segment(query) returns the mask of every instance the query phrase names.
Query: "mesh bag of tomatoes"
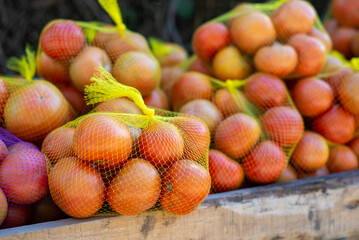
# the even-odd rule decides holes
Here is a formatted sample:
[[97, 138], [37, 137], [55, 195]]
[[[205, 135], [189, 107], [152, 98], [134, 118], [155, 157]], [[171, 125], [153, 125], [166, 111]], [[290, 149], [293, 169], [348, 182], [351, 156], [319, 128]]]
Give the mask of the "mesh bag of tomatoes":
[[[231, 11], [200, 26], [195, 32], [192, 39], [192, 47], [196, 57], [189, 67], [189, 71], [180, 75], [169, 91], [170, 104], [173, 110], [194, 115], [202, 119], [208, 124], [212, 138], [212, 147], [223, 153], [227, 157], [235, 160], [240, 163], [246, 178], [252, 182], [262, 184], [276, 181], [286, 169], [298, 143], [302, 139], [305, 127], [312, 129], [306, 113], [311, 117], [320, 115], [338, 101], [333, 97], [329, 99], [329, 103], [323, 104], [323, 97], [327, 89], [331, 90], [329, 78], [335, 78], [340, 73], [336, 70], [325, 68], [331, 47], [331, 40], [322, 25], [314, 9], [308, 2], [300, 0], [274, 1], [263, 4], [240, 4]], [[209, 169], [212, 174], [212, 188], [222, 191], [238, 188], [243, 178], [243, 174], [237, 164], [236, 184], [229, 186], [231, 180], [218, 174], [218, 169], [224, 168], [231, 169], [226, 162], [211, 157], [211, 150], [209, 156]], [[299, 91], [292, 91], [300, 81], [319, 82], [319, 86], [303, 88]], [[297, 151], [296, 156], [305, 156], [307, 151]], [[216, 177], [220, 188], [214, 186]], [[211, 171], [211, 160], [215, 165]]]
[[77, 119], [51, 132], [43, 142], [42, 151], [47, 157], [51, 166], [49, 177], [49, 187], [51, 195], [54, 201], [64, 212], [73, 217], [81, 218], [96, 215], [111, 215], [115, 214], [128, 215], [148, 214], [156, 212], [178, 215], [188, 214], [196, 209], [209, 193], [211, 181], [208, 169], [208, 150], [210, 142], [210, 135], [206, 124], [200, 119], [175, 113], [156, 110], [146, 107], [139, 91], [134, 88], [120, 84], [113, 78], [111, 74], [101, 67], [98, 73], [92, 79], [93, 83], [85, 89], [87, 101], [92, 104], [120, 97], [126, 97], [134, 102], [141, 110], [142, 114], [136, 114], [105, 112], [93, 112]]
[[[157, 59], [151, 52], [149, 45], [145, 37], [139, 33], [128, 30], [123, 23], [120, 10], [116, 0], [99, 0], [98, 2], [114, 21], [116, 26], [98, 22], [85, 22], [59, 19], [49, 22], [44, 28], [41, 33], [38, 49], [37, 62], [37, 74], [59, 86], [66, 86], [82, 94], [84, 93], [85, 86], [90, 84], [90, 80], [96, 70], [96, 68], [100, 66], [111, 72], [116, 80], [121, 83], [138, 89], [144, 98], [151, 96], [151, 94], [155, 94], [161, 78], [161, 70], [160, 63]], [[137, 63], [142, 63], [140, 67]], [[86, 111], [80, 111], [81, 114]]]
[[0, 229], [21, 226], [29, 223], [34, 204], [40, 201], [48, 192], [48, 180], [47, 171], [48, 167], [45, 155], [32, 143], [22, 141], [4, 129], [0, 127], [0, 213]]
[[37, 145], [41, 145], [41, 143], [48, 133], [69, 121], [75, 119], [75, 114], [71, 106], [58, 88], [51, 83], [42, 79], [34, 79], [36, 68], [36, 64], [35, 53], [27, 46], [26, 54], [20, 58], [10, 58], [8, 62], [8, 67], [13, 70], [19, 73], [19, 76], [0, 76], [0, 124], [5, 129], [22, 140], [32, 142]]

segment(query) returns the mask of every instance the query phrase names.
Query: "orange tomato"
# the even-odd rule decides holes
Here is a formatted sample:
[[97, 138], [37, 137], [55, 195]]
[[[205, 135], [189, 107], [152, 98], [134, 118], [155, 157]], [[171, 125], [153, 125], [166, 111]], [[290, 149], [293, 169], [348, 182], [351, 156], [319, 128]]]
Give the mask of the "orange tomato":
[[290, 107], [284, 106], [274, 107], [266, 111], [261, 120], [263, 130], [266, 136], [271, 139], [275, 142], [282, 146], [288, 147], [293, 145], [301, 139], [303, 133], [304, 127], [303, 119], [297, 111]]
[[313, 6], [311, 6], [308, 2], [299, 0], [289, 1], [284, 3], [277, 9], [272, 13], [271, 18], [272, 20], [280, 40], [286, 40], [290, 37], [295, 34], [302, 33], [307, 33], [311, 30], [314, 25], [316, 17], [316, 12]]
[[222, 114], [224, 118], [224, 119], [232, 115], [240, 112], [244, 112], [246, 110], [248, 102], [246, 97], [241, 91], [237, 91], [235, 95], [232, 95], [227, 88], [221, 88], [216, 91], [212, 98], [212, 101]]
[[242, 164], [245, 176], [251, 181], [255, 183], [264, 184], [272, 182], [278, 178], [283, 172], [287, 166], [287, 161], [285, 153], [276, 143], [267, 140], [260, 143], [243, 159]]
[[327, 163], [329, 155], [329, 148], [325, 140], [322, 136], [318, 134], [313, 132], [305, 131], [301, 139], [296, 146], [292, 154], [291, 159], [291, 163], [298, 169], [305, 172], [313, 172], [321, 168]]
[[322, 80], [314, 77], [310, 77], [299, 80], [296, 84], [292, 93], [292, 97], [295, 105], [300, 113], [304, 116], [308, 117], [312, 117], [320, 114], [324, 112], [331, 107], [334, 99], [334, 94], [332, 89], [329, 84]]
[[330, 149], [329, 158], [328, 163], [327, 161], [327, 166], [330, 173], [334, 173], [347, 171], [354, 170], [358, 169], [358, 160], [355, 154], [349, 147], [342, 145], [339, 145], [335, 146]]
[[157, 167], [165, 167], [170, 166], [174, 162], [178, 160], [182, 157], [184, 148], [184, 142], [182, 137], [179, 131], [175, 126], [170, 123], [162, 122], [156, 122], [151, 124], [142, 130], [141, 134], [138, 140], [139, 150], [143, 158], [149, 161]]
[[22, 148], [17, 151], [11, 152], [3, 161], [0, 165], [0, 186], [9, 201], [19, 204], [31, 204], [41, 199], [48, 191], [48, 185], [47, 172], [46, 159], [43, 153], [33, 148], [27, 147], [29, 148]]
[[218, 125], [223, 119], [223, 117], [221, 113], [217, 107], [213, 103], [208, 100], [202, 99], [197, 99], [189, 102], [182, 106], [179, 112], [182, 113], [197, 117], [204, 121], [206, 124], [210, 132], [211, 136], [214, 136], [215, 132], [216, 129]]
[[51, 170], [49, 177], [49, 189], [54, 202], [67, 214], [73, 217], [79, 218], [83, 218], [91, 216], [97, 212], [101, 207], [105, 200], [106, 191], [104, 182], [102, 181], [100, 173], [88, 163], [81, 160], [75, 157], [62, 158]]
[[144, 36], [136, 32], [131, 32], [127, 31], [121, 36], [117, 35], [119, 34], [114, 35], [110, 38], [107, 40], [105, 40], [104, 47], [107, 53], [110, 57], [112, 61], [112, 62], [116, 62], [117, 59], [123, 54], [130, 51], [134, 51], [149, 52], [150, 50], [147, 41], [144, 37]]
[[294, 181], [298, 179], [298, 175], [296, 171], [292, 166], [288, 164], [284, 171], [282, 173], [275, 181], [275, 182], [280, 183], [289, 182]]
[[244, 174], [241, 165], [218, 150], [210, 149], [209, 152], [209, 171], [211, 178], [211, 188], [213, 192], [222, 192], [234, 190], [239, 188], [244, 179]]
[[230, 36], [229, 32], [227, 28], [223, 23], [216, 22], [213, 22], [202, 25], [194, 32], [192, 39], [192, 48], [195, 53], [198, 57], [200, 59], [205, 62], [210, 62], [214, 56], [217, 51], [221, 49], [225, 46], [230, 44]]
[[238, 113], [229, 117], [223, 121], [219, 124], [215, 133], [214, 140], [215, 147], [231, 158], [238, 159], [242, 157], [248, 153], [252, 148], [256, 144], [260, 137], [260, 129], [258, 124], [255, 119], [243, 113]]
[[155, 89], [159, 86], [161, 78], [161, 68], [159, 63], [154, 57], [149, 54], [143, 52], [137, 51], [131, 51], [125, 53], [118, 57], [113, 67], [112, 74], [115, 79], [122, 84], [130, 86], [135, 88], [144, 96], [148, 95]]
[[68, 102], [73, 108], [76, 112], [77, 114], [82, 115], [86, 113], [90, 110], [90, 107], [86, 105], [84, 97], [84, 94], [77, 90], [74, 86], [70, 85], [68, 86], [60, 87], [59, 89], [62, 93]]
[[65, 62], [61, 62], [51, 58], [47, 56], [45, 52], [41, 52], [38, 58], [37, 59], [36, 68], [37, 66], [37, 73], [40, 77], [49, 81], [55, 85], [58, 86], [65, 85], [70, 83], [69, 72], [69, 64]]
[[101, 114], [94, 114], [86, 117], [80, 121], [75, 130], [73, 144], [73, 148], [75, 153], [80, 159], [98, 164], [105, 167], [115, 167], [120, 165], [125, 162], [131, 153], [132, 143], [132, 138], [128, 127], [119, 119], [111, 115]]
[[291, 45], [297, 52], [298, 56], [298, 64], [293, 74], [297, 77], [305, 77], [312, 76], [317, 74], [321, 71], [325, 64], [326, 58], [326, 49], [324, 45], [321, 41], [314, 37], [304, 34], [295, 34], [288, 40], [287, 44]]
[[284, 104], [286, 100], [287, 89], [283, 81], [276, 76], [264, 73], [256, 73], [249, 77], [244, 87], [244, 91], [249, 100], [250, 100], [259, 107], [263, 109], [267, 109], [276, 106], [280, 106]]
[[57, 60], [67, 60], [75, 56], [82, 48], [85, 44], [85, 36], [80, 26], [75, 22], [70, 20], [62, 21], [55, 22], [48, 26], [44, 29], [40, 36], [40, 45], [42, 50], [50, 57]]
[[162, 176], [162, 186], [161, 190], [160, 203], [163, 209], [168, 212], [175, 215], [182, 215], [191, 213], [202, 203], [209, 193], [211, 185], [211, 178], [209, 172], [199, 164], [191, 160], [180, 160], [171, 165]]
[[158, 88], [154, 90], [149, 95], [143, 98], [145, 105], [149, 107], [162, 109], [167, 110], [169, 110], [169, 102], [167, 97], [163, 90], [162, 90]]
[[4, 110], [4, 115], [5, 129], [19, 138], [24, 141], [40, 141], [44, 139], [48, 133], [66, 123], [70, 110], [68, 103], [65, 98], [56, 86], [47, 81], [41, 80], [36, 80], [31, 83], [26, 85], [11, 93]]
[[187, 159], [197, 161], [203, 157], [207, 153], [210, 143], [210, 133], [208, 128], [205, 122], [198, 118], [180, 117], [175, 117], [177, 118], [172, 118], [169, 122], [176, 126], [180, 133], [184, 141], [183, 159]]
[[312, 123], [312, 129], [320, 134], [327, 139], [335, 143], [343, 144], [349, 141], [353, 138], [355, 129], [355, 120], [352, 114], [346, 111], [340, 106], [336, 104], [329, 109], [325, 112], [315, 118]]
[[91, 79], [93, 75], [97, 72], [97, 68], [100, 66], [104, 68], [111, 73], [112, 65], [111, 61], [107, 53], [102, 49], [94, 46], [90, 46], [83, 49], [71, 62], [69, 69], [69, 73], [71, 82], [75, 88], [81, 92], [84, 92], [85, 86], [92, 84]]
[[176, 83], [173, 85], [172, 89], [175, 89], [175, 91], [172, 91], [170, 97], [170, 102], [172, 107], [174, 111], [178, 111], [184, 105], [192, 100], [199, 99], [203, 99], [210, 100], [212, 93], [212, 86], [208, 76], [201, 73], [195, 72], [187, 72], [180, 76]]
[[107, 193], [106, 197], [107, 201], [113, 210], [120, 214], [128, 216], [137, 215], [153, 207], [160, 195], [161, 191], [161, 180], [160, 175], [154, 166], [147, 161], [139, 158], [134, 159], [130, 159], [123, 165], [118, 173], [111, 182], [107, 189]]
[[42, 144], [42, 146], [41, 150], [51, 162], [52, 164], [56, 164], [60, 159], [67, 157], [74, 157], [75, 155], [73, 148], [73, 141], [75, 130], [75, 128], [63, 127], [54, 130], [50, 133], [47, 135]]
[[229, 31], [230, 31], [231, 39], [236, 46], [242, 51], [246, 53], [253, 54], [260, 48], [267, 45], [271, 45], [275, 41], [276, 37], [276, 31], [271, 20], [265, 13], [258, 11], [254, 11], [239, 16], [231, 20]]

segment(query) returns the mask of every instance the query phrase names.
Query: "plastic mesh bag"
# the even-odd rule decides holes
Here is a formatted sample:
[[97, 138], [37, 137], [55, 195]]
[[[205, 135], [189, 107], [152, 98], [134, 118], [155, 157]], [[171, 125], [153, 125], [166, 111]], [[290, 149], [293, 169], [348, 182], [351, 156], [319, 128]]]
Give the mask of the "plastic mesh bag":
[[92, 113], [81, 117], [55, 130], [47, 136], [42, 146], [42, 150], [49, 160], [51, 167], [49, 178], [49, 187], [51, 195], [57, 205], [66, 213], [71, 216], [80, 218], [96, 215], [112, 215], [116, 214], [129, 215], [159, 213], [179, 215], [187, 214], [195, 210], [208, 194], [210, 187], [210, 176], [208, 172], [208, 150], [210, 142], [209, 131], [205, 124], [199, 119], [171, 112], [149, 109], [144, 103], [138, 90], [118, 83], [105, 69], [100, 68], [98, 73], [92, 79], [93, 83], [85, 89], [87, 102], [91, 104], [121, 97], [126, 97], [132, 100], [141, 110], [142, 114], [135, 114], [104, 112]]
[[[40, 36], [38, 51], [38, 73], [41, 76], [60, 85], [67, 84], [73, 85], [79, 91], [83, 93], [86, 85], [90, 85], [90, 80], [96, 70], [96, 67], [101, 66], [113, 74], [114, 78], [122, 84], [134, 87], [139, 90], [144, 97], [149, 96], [159, 86], [161, 75], [161, 70], [159, 62], [151, 53], [149, 46], [145, 37], [140, 34], [127, 29], [122, 20], [121, 12], [116, 0], [98, 0], [101, 7], [107, 12], [114, 22], [115, 26], [97, 22], [85, 22], [59, 19], [49, 22], [43, 29]], [[54, 68], [42, 67], [46, 64]]]
[[[210, 129], [212, 138], [212, 147], [240, 163], [247, 179], [257, 184], [263, 184], [275, 181], [286, 171], [296, 145], [302, 138], [305, 129], [312, 130], [327, 136], [312, 126], [313, 119], [326, 111], [338, 101], [333, 95], [324, 105], [320, 94], [323, 86], [330, 89], [330, 79], [338, 78], [339, 72], [335, 69], [327, 69], [328, 55], [331, 50], [331, 41], [314, 9], [307, 1], [273, 1], [263, 4], [241, 4], [231, 11], [200, 26], [193, 35], [192, 46], [195, 56], [186, 73], [181, 74], [170, 90], [170, 103], [173, 110], [194, 115], [203, 119]], [[297, 85], [301, 81], [319, 84], [319, 86], [300, 89]], [[241, 174], [240, 169], [233, 176], [240, 178]], [[237, 184], [230, 189], [239, 188]], [[323, 123], [316, 124], [325, 128]]]
[[[329, 152], [334, 146], [347, 143], [354, 137], [355, 123], [355, 112], [356, 78], [353, 70], [338, 63], [334, 63], [331, 54], [331, 40], [321, 23], [313, 7], [307, 1], [274, 1], [263, 4], [241, 4], [231, 11], [200, 26], [193, 35], [192, 46], [196, 56], [197, 65], [190, 65], [190, 71], [180, 76], [170, 91], [171, 106], [176, 111], [189, 113], [204, 119], [212, 131], [212, 147], [241, 163], [246, 178], [257, 184], [261, 184], [277, 181], [282, 175], [294, 169], [286, 163], [292, 161], [297, 171], [304, 171], [296, 161], [304, 161], [305, 157], [311, 155], [312, 149], [316, 144], [302, 144], [313, 137], [306, 131], [314, 131], [316, 140], [328, 153], [321, 161], [315, 157], [308, 158], [312, 168], [305, 169], [305, 173], [313, 173], [328, 164]], [[235, 175], [241, 176], [239, 169]]]
[[57, 87], [47, 81], [41, 79], [33, 80], [35, 73], [36, 64], [35, 57], [35, 53], [26, 47], [26, 56], [19, 58], [13, 58], [9, 59], [8, 66], [11, 70], [17, 71], [22, 76], [1, 76], [1, 81], [0, 114], [2, 126], [8, 131], [24, 141], [30, 141], [40, 145], [45, 136], [54, 129], [61, 126], [70, 120], [75, 119], [74, 111]]

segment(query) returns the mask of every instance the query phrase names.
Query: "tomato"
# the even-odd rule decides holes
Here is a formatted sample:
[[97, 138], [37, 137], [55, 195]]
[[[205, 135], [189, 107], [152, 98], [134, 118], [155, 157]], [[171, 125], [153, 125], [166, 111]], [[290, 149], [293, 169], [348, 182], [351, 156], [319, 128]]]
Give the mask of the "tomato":
[[182, 158], [191, 160], [196, 161], [200, 160], [207, 152], [210, 144], [210, 133], [208, 128], [205, 123], [200, 118], [177, 117], [170, 120], [170, 122], [176, 126], [180, 133], [184, 141], [184, 147], [183, 154]]
[[152, 164], [145, 160], [137, 158], [138, 159], [130, 159], [123, 165], [118, 173], [111, 182], [107, 189], [107, 193], [106, 198], [112, 209], [118, 213], [124, 215], [137, 215], [151, 208], [157, 201], [161, 192], [161, 180], [160, 175], [156, 169]]
[[255, 119], [243, 113], [238, 113], [229, 117], [220, 123], [217, 128], [214, 138], [214, 143], [216, 148], [231, 158], [237, 159], [242, 157], [250, 151], [252, 147], [256, 144], [260, 137], [260, 129], [258, 124]]
[[93, 162], [101, 165], [105, 167], [115, 167], [120, 165], [126, 161], [131, 152], [132, 144], [132, 140], [130, 132], [127, 126], [119, 119], [111, 115], [101, 114], [94, 114], [86, 117], [80, 121], [75, 130], [73, 146], [75, 153], [80, 159]]
[[207, 196], [210, 190], [211, 184], [211, 180], [209, 172], [199, 164], [191, 160], [184, 160], [180, 160], [171, 165], [168, 170], [162, 174], [162, 187], [160, 199], [160, 203], [163, 209], [172, 214], [177, 215], [184, 215], [193, 212]]
[[267, 109], [272, 107], [285, 105], [284, 104], [286, 100], [287, 90], [285, 85], [283, 81], [276, 76], [264, 73], [256, 73], [251, 76], [246, 82], [244, 89], [245, 94], [252, 102], [258, 106], [263, 109]]
[[242, 168], [239, 163], [231, 159], [221, 152], [217, 150], [211, 149], [209, 151], [209, 171], [211, 178], [211, 188], [213, 192], [223, 192], [238, 189], [244, 179], [244, 174]]
[[9, 201], [20, 204], [31, 204], [41, 199], [48, 191], [48, 185], [46, 161], [44, 154], [33, 148], [30, 147], [26, 148], [20, 148], [18, 151], [12, 152], [6, 157], [0, 165], [0, 186]]
[[178, 160], [182, 157], [183, 152], [184, 148], [184, 142], [182, 137], [180, 133], [177, 128], [173, 125], [169, 123], [163, 122], [155, 122], [143, 129], [139, 138], [139, 143], [138, 143], [140, 152], [143, 158], [149, 161], [157, 167], [165, 167]]
[[80, 218], [88, 217], [94, 215], [102, 206], [105, 200], [106, 191], [104, 182], [102, 181], [100, 173], [88, 163], [81, 160], [75, 157], [70, 157], [68, 158], [64, 158], [57, 163], [51, 170], [49, 177], [49, 189], [54, 202], [67, 214], [73, 217]]
[[43, 31], [40, 36], [40, 45], [42, 50], [50, 57], [57, 60], [67, 60], [75, 56], [82, 48], [85, 44], [85, 36], [80, 26], [78, 26], [74, 21], [69, 20], [65, 21], [61, 21], [55, 22], [47, 26]]
[[263, 130], [266, 136], [280, 145], [286, 147], [291, 146], [298, 142], [302, 136], [304, 128], [303, 120], [301, 116], [297, 111], [290, 107], [284, 106], [270, 108], [264, 114], [261, 119]]
[[47, 134], [66, 123], [70, 110], [68, 103], [60, 91], [54, 85], [47, 81], [41, 80], [36, 80], [31, 83], [26, 85], [11, 93], [4, 110], [4, 115], [5, 129], [19, 138], [24, 141], [39, 141], [46, 137]]
[[275, 182], [280, 183], [294, 181], [298, 179], [298, 175], [296, 171], [291, 165], [287, 165], [287, 166], [280, 176], [275, 180]]
[[255, 183], [264, 184], [272, 182], [278, 178], [283, 172], [287, 166], [287, 161], [285, 153], [276, 143], [267, 140], [260, 143], [243, 159], [242, 164], [245, 175], [249, 180]]
[[200, 59], [205, 62], [210, 62], [213, 57], [217, 51], [221, 49], [225, 46], [230, 44], [230, 36], [229, 31], [226, 26], [222, 23], [216, 22], [212, 22], [203, 25], [198, 28], [193, 35], [192, 42], [192, 46], [193, 50], [198, 57]]
[[37, 59], [37, 73], [40, 77], [49, 81], [55, 85], [57, 86], [69, 84], [70, 83], [69, 72], [69, 67], [68, 63], [64, 63], [51, 58], [44, 53], [46, 52], [41, 52], [38, 58]]
[[330, 173], [334, 173], [347, 171], [354, 170], [358, 169], [358, 160], [355, 154], [349, 147], [342, 145], [338, 145], [333, 147], [330, 149], [329, 159], [327, 163], [327, 166]]
[[312, 123], [312, 129], [320, 134], [327, 139], [335, 143], [341, 144], [345, 143], [349, 141], [353, 138], [355, 129], [355, 120], [352, 114], [346, 111], [339, 105], [335, 104], [329, 109], [325, 112], [315, 118]]
[[325, 140], [322, 136], [318, 134], [313, 132], [305, 131], [301, 139], [296, 146], [292, 154], [291, 159], [292, 164], [298, 169], [305, 172], [314, 172], [322, 167], [327, 163], [329, 155], [329, 148]]
[[56, 164], [62, 158], [75, 156], [75, 154], [73, 148], [73, 139], [75, 131], [75, 129], [73, 128], [66, 127], [62, 127], [54, 130], [46, 136], [46, 137], [43, 142], [41, 151], [45, 154], [52, 164]]

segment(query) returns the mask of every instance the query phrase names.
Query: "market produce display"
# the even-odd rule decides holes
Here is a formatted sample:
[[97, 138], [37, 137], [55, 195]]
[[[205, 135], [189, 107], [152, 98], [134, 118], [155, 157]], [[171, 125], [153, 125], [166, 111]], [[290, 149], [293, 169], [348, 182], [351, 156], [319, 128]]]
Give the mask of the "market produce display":
[[8, 67], [21, 76], [0, 76], [0, 229], [70, 217], [81, 218], [96, 216], [124, 215], [129, 216], [158, 214], [175, 216], [189, 214], [196, 210], [208, 195], [249, 187], [296, 180], [358, 169], [359, 149], [358, 127], [359, 121], [359, 62], [355, 57], [358, 21], [355, 0], [333, 0], [331, 4], [332, 19], [322, 24], [313, 6], [305, 0], [280, 0], [259, 4], [241, 3], [228, 12], [200, 25], [192, 35], [192, 57], [181, 45], [143, 36], [126, 28], [116, 0], [99, 0], [100, 5], [114, 21], [114, 25], [65, 19], [57, 19], [48, 23], [41, 32], [36, 54], [27, 47], [25, 57], [8, 59]]

